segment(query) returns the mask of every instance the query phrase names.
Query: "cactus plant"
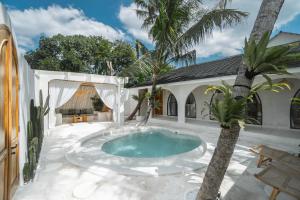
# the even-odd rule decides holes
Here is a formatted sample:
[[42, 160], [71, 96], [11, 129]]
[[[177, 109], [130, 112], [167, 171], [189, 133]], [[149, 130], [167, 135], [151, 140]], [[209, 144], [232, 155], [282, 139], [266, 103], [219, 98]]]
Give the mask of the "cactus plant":
[[29, 162], [27, 162], [24, 164], [23, 173], [24, 181], [25, 183], [30, 181], [31, 177], [30, 165]]
[[30, 145], [30, 143], [32, 139], [34, 136], [33, 135], [33, 131], [32, 122], [30, 121], [28, 121], [27, 126], [27, 149], [29, 149]]
[[[30, 173], [30, 178], [32, 179], [34, 177], [35, 171], [37, 165], [37, 161], [36, 146], [35, 142], [32, 142], [30, 145], [29, 151], [28, 154]], [[35, 141], [37, 141], [37, 138], [35, 138]]]
[[23, 171], [23, 175], [25, 183], [26, 182], [30, 181], [34, 177], [37, 164], [42, 146], [43, 139], [44, 135], [44, 116], [47, 115], [50, 109], [49, 106], [49, 97], [48, 95], [44, 104], [43, 101], [43, 95], [41, 90], [40, 89], [39, 98], [39, 104], [41, 105], [36, 106], [33, 99], [31, 99], [30, 104], [30, 119], [27, 124], [27, 151], [27, 161], [24, 166]]

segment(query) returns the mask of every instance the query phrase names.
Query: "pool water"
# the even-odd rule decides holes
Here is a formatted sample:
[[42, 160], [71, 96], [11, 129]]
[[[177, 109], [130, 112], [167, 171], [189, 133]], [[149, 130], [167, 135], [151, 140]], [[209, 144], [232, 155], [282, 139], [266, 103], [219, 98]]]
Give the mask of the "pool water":
[[102, 151], [113, 155], [126, 157], [149, 158], [164, 157], [178, 154], [190, 151], [198, 147], [202, 143], [201, 139], [195, 136], [183, 134], [179, 134], [166, 130], [150, 130], [143, 132], [138, 132], [124, 136], [111, 140], [107, 142], [102, 145]]

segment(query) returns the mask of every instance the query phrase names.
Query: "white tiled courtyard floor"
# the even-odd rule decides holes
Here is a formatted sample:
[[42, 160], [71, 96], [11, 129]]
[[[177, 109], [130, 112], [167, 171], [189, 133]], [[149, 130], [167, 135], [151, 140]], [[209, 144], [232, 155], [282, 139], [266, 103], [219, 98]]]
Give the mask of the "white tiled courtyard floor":
[[[151, 177], [135, 176], [125, 176], [110, 171], [106, 171], [102, 175], [98, 174], [94, 174], [87, 169], [78, 167], [68, 162], [65, 158], [65, 153], [68, 147], [79, 139], [92, 133], [107, 129], [112, 125], [109, 123], [82, 123], [78, 124], [64, 125], [51, 130], [45, 138], [41, 156], [40, 164], [34, 182], [18, 188], [13, 200], [77, 200], [81, 199], [88, 200], [183, 200], [192, 196], [199, 187], [205, 172], [206, 167], [200, 169], [196, 171], [180, 174]], [[259, 144], [264, 144], [283, 149], [292, 152], [299, 152], [297, 148], [300, 143], [300, 136], [299, 132], [287, 132], [283, 133], [268, 131], [264, 134], [253, 131], [243, 131], [240, 136], [237, 146], [225, 178], [222, 184], [221, 191], [224, 200], [267, 200], [270, 189], [253, 177], [253, 173], [258, 171], [255, 166], [256, 157], [248, 151], [249, 147]], [[207, 142], [208, 149], [203, 158], [203, 163], [208, 163], [212, 155], [218, 136], [219, 132], [218, 128], [204, 126], [190, 126], [189, 129], [197, 132], [201, 138]], [[280, 194], [278, 200], [287, 200], [294, 199], [283, 194]], [[161, 125], [165, 127], [168, 125]]]

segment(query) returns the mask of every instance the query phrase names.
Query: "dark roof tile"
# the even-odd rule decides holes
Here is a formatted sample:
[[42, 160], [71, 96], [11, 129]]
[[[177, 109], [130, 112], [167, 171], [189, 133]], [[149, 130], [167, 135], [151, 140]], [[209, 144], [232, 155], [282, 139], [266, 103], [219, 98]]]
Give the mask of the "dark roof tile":
[[[204, 63], [179, 68], [170, 72], [160, 76], [157, 82], [159, 84], [171, 83], [175, 82], [188, 81], [192, 80], [208, 78], [224, 76], [232, 75], [236, 75], [239, 67], [242, 63], [242, 54], [233, 56], [222, 59]], [[293, 62], [288, 65], [289, 68], [300, 67], [300, 62]], [[135, 87], [151, 85], [151, 81], [144, 84], [133, 86]], [[300, 52], [300, 46], [292, 50]]]

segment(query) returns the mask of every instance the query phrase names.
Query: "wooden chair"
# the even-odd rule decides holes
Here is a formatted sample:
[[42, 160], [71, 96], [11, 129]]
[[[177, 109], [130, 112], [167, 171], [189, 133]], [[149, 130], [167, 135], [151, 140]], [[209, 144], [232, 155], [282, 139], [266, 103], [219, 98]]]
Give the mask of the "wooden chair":
[[255, 177], [266, 184], [272, 187], [273, 189], [271, 195], [270, 194], [269, 200], [276, 200], [277, 197], [280, 192], [285, 192], [285, 193], [298, 199], [300, 199], [300, 172], [294, 168], [292, 168], [279, 162], [275, 161], [267, 167], [257, 174], [255, 174]]
[[250, 149], [250, 151], [258, 155], [259, 157], [257, 161], [257, 167], [265, 166], [273, 160], [279, 161], [284, 163], [284, 164], [288, 165], [293, 168], [295, 167], [293, 166], [299, 166], [295, 168], [297, 168], [300, 167], [300, 158], [297, 157], [285, 151], [284, 151], [269, 147], [265, 145], [258, 145], [260, 146]]

